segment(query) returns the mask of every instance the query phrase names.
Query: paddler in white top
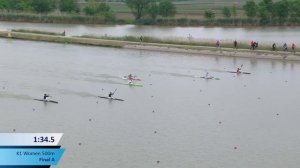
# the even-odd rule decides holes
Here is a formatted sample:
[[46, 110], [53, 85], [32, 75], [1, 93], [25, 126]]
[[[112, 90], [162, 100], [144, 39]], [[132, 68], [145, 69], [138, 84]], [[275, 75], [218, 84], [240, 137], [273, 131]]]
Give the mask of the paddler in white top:
[[207, 72], [206, 73], [205, 77], [206, 79], [211, 78], [210, 74]]

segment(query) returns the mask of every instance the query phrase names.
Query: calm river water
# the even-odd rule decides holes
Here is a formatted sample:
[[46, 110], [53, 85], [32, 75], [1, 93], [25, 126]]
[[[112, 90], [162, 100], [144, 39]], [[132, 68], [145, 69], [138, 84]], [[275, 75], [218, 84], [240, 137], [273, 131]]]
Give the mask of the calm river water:
[[62, 32], [66, 30], [67, 35], [74, 36], [87, 35], [102, 36], [106, 35], [111, 36], [127, 36], [125, 35], [138, 36], [142, 35], [145, 36], [150, 36], [160, 38], [174, 38], [178, 39], [187, 40], [190, 34], [194, 40], [220, 40], [231, 41], [236, 40], [240, 41], [249, 42], [253, 40], [262, 43], [271, 43], [275, 42], [279, 44], [283, 44], [285, 42], [289, 44], [294, 42], [300, 45], [300, 27], [271, 27], [249, 28], [244, 28], [202, 27], [172, 27], [150, 26], [121, 25], [112, 26], [94, 25], [85, 25], [63, 24], [51, 24], [29, 23], [1, 22], [0, 23], [0, 30], [23, 29], [41, 30], [45, 31], [56, 32]]
[[[269, 60], [190, 55], [120, 49], [21, 41], [0, 38], [0, 111], [1, 117], [0, 128], [1, 132], [41, 132], [61, 132], [65, 134], [60, 144], [67, 149], [58, 168], [104, 167], [109, 168], [151, 168], [155, 167], [176, 168], [196, 168], [200, 167], [223, 168], [283, 168], [281, 167], [298, 168], [300, 164], [300, 136], [298, 128], [300, 127], [300, 106], [297, 102], [300, 94], [300, 63]], [[120, 77], [130, 73], [138, 75], [144, 87], [128, 87]], [[43, 93], [48, 93], [60, 104], [45, 104], [31, 99], [41, 98]], [[106, 95], [117, 88], [115, 96], [126, 100], [124, 102], [112, 101], [97, 98], [98, 95]], [[235, 75], [225, 71], [234, 69], [243, 63], [243, 71], [251, 72], [251, 75]], [[192, 77], [196, 75], [204, 75], [206, 71], [221, 80], [206, 80]]]

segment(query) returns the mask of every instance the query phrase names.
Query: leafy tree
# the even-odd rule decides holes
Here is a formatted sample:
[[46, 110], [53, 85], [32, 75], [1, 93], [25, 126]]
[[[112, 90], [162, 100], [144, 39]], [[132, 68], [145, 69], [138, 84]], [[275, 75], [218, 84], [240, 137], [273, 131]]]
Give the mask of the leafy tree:
[[10, 11], [10, 10], [19, 11], [28, 11], [32, 10], [31, 0], [0, 0], [0, 9]]
[[275, 13], [273, 0], [264, 0], [260, 2], [258, 6], [260, 6], [258, 7], [264, 9], [266, 13], [265, 13], [269, 19], [271, 19], [275, 17], [276, 17], [276, 13]]
[[243, 9], [244, 9], [246, 14], [248, 18], [252, 18], [256, 17], [257, 13], [257, 7], [256, 3], [252, 0], [248, 0], [244, 6], [243, 5]]
[[260, 23], [264, 25], [264, 24], [268, 24], [270, 22], [271, 18], [270, 13], [267, 8], [266, 5], [265, 5], [261, 2], [260, 4], [259, 2], [258, 8], [260, 20]]
[[102, 15], [104, 15], [106, 13], [111, 11], [111, 10], [110, 6], [105, 3], [101, 2], [103, 3], [98, 4], [96, 7], [97, 14], [98, 13]]
[[145, 16], [146, 13], [148, 9], [153, 2], [156, 2], [153, 0], [126, 0], [126, 3], [127, 5], [131, 10], [133, 14], [134, 15], [136, 20], [140, 20], [143, 16]]
[[74, 12], [78, 13], [79, 11], [79, 9], [78, 4], [76, 0], [60, 0], [59, 3], [59, 9], [60, 11], [69, 13]]
[[228, 7], [224, 7], [222, 12], [225, 18], [230, 18], [231, 16], [231, 12], [229, 8]]
[[152, 19], [155, 20], [156, 20], [157, 17], [159, 13], [159, 8], [157, 4], [155, 3], [153, 3], [153, 5], [152, 3], [148, 9], [148, 12], [147, 12]]
[[286, 0], [280, 0], [282, 1], [278, 1], [274, 3], [274, 10], [276, 15], [279, 19], [280, 22], [286, 22], [284, 21], [288, 18], [289, 14], [289, 2]]
[[48, 13], [54, 10], [55, 8], [55, 1], [57, 0], [32, 0], [32, 5], [31, 3], [33, 10], [34, 11], [38, 13]]
[[84, 10], [85, 14], [88, 15], [92, 16], [97, 14], [97, 9], [98, 1], [94, 0], [87, 0], [86, 6], [85, 6], [83, 10]]
[[97, 13], [104, 17], [106, 21], [114, 21], [116, 17], [115, 13], [107, 3], [102, 2], [102, 4], [101, 2], [98, 6], [97, 4]]
[[173, 17], [176, 13], [176, 8], [174, 4], [169, 0], [162, 0], [161, 2], [160, 0], [159, 7], [159, 14], [164, 17]]
[[289, 2], [289, 12], [290, 16], [294, 21], [295, 19], [300, 17], [300, 0], [293, 0], [293, 2], [292, 0], [290, 4]]
[[209, 20], [211, 20], [215, 19], [215, 12], [212, 10], [205, 10], [204, 13], [204, 17]]
[[11, 0], [0, 0], [0, 10], [5, 10], [10, 11], [12, 9], [11, 6], [12, 2], [11, 4]]
[[114, 21], [115, 19], [115, 13], [107, 3], [101, 2], [97, 0], [88, 0], [87, 4], [84, 8], [84, 11], [86, 15], [94, 16], [98, 15], [103, 16], [106, 21]]
[[237, 10], [236, 5], [235, 3], [232, 7], [231, 12], [233, 17], [236, 18], [237, 14]]
[[266, 8], [267, 11], [271, 13], [273, 12], [273, 0], [263, 0], [262, 3]]

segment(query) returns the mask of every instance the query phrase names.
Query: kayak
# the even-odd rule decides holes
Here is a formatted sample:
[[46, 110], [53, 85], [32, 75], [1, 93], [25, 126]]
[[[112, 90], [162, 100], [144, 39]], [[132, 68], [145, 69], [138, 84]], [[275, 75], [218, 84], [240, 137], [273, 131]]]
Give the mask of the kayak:
[[58, 104], [58, 102], [56, 101], [50, 100], [38, 99], [34, 99], [32, 100], [41, 101], [47, 103], [53, 103]]
[[199, 78], [208, 79], [214, 79], [214, 77], [203, 77], [205, 76]]
[[250, 74], [252, 73], [246, 72], [242, 72], [230, 71], [226, 71], [230, 73], [243, 74]]
[[124, 101], [123, 99], [114, 98], [110, 97], [98, 96], [100, 98], [111, 100]]
[[123, 78], [122, 76], [122, 79], [127, 80], [140, 81], [141, 81], [141, 79], [133, 77], [134, 78], [129, 78], [128, 76], [124, 76]]
[[122, 83], [125, 85], [134, 86], [139, 87], [143, 87], [143, 85], [141, 84], [127, 83]]
[[220, 78], [209, 76], [211, 77], [199, 76], [201, 77], [197, 76], [194, 76], [197, 78], [208, 79], [206, 80], [211, 79], [220, 80]]

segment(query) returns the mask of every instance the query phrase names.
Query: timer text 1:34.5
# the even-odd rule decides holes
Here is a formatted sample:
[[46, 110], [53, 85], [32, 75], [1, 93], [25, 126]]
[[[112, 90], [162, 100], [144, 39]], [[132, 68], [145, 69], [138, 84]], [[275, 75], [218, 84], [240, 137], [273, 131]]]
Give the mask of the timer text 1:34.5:
[[46, 137], [40, 136], [42, 137], [34, 137], [34, 142], [36, 143], [40, 143], [38, 142], [42, 143], [46, 142], [47, 143], [54, 143], [55, 142], [55, 138], [53, 137]]

